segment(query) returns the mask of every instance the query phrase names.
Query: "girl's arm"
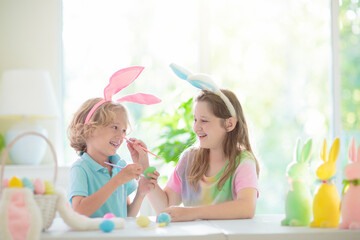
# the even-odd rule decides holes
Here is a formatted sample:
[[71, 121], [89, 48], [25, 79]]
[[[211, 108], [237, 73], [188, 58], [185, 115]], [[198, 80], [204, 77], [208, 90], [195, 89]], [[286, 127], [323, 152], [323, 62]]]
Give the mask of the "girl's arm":
[[181, 195], [176, 192], [170, 188], [165, 186], [164, 190], [160, 188], [160, 187], [157, 183], [154, 190], [148, 194], [148, 198], [156, 213], [157, 214], [158, 214], [162, 211], [170, 206], [177, 205], [179, 205], [182, 201]]
[[253, 188], [246, 188], [238, 191], [236, 200], [226, 202], [218, 204], [213, 205], [209, 205], [197, 207], [171, 207], [163, 211], [170, 214], [172, 221], [189, 221], [199, 219], [236, 219], [253, 218], [255, 212], [257, 196], [257, 190]]
[[133, 179], [138, 177], [141, 173], [141, 166], [138, 164], [129, 164], [121, 171], [112, 178], [102, 187], [99, 190], [87, 197], [81, 196], [74, 196], [72, 199], [72, 206], [75, 211], [81, 214], [89, 217], [99, 209], [115, 191], [119, 186], [128, 182]]

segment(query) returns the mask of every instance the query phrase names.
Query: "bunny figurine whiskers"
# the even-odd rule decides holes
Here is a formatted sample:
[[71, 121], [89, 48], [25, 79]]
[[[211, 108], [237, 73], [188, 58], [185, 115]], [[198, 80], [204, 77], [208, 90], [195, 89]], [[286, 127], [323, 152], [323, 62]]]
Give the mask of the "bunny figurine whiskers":
[[340, 223], [339, 228], [343, 229], [347, 228], [352, 229], [360, 229], [360, 144], [356, 153], [356, 147], [355, 140], [353, 137], [349, 147], [349, 158], [351, 163], [347, 165], [344, 172], [346, 180], [344, 180], [345, 184], [345, 188], [348, 187], [348, 189], [343, 196], [341, 207], [342, 222]]
[[310, 224], [310, 227], [319, 227], [326, 228], [337, 227], [339, 223], [340, 215], [340, 198], [337, 190], [334, 184], [332, 179], [336, 173], [336, 161], [338, 157], [339, 153], [340, 145], [340, 141], [338, 137], [334, 141], [329, 153], [329, 156], [326, 155], [327, 149], [326, 140], [324, 140], [323, 147], [320, 153], [320, 157], [325, 162], [317, 168], [316, 175], [321, 180], [321, 185], [317, 191], [314, 198], [313, 203], [313, 220]]
[[287, 193], [285, 210], [286, 214], [286, 218], [282, 220], [281, 224], [287, 226], [305, 226], [309, 225], [311, 218], [312, 201], [312, 197], [310, 191], [308, 182], [309, 174], [309, 166], [310, 154], [312, 146], [312, 141], [310, 138], [301, 149], [300, 143], [300, 139], [298, 139], [296, 145], [294, 156], [294, 161], [289, 164], [287, 171], [287, 175], [289, 182], [289, 192]]

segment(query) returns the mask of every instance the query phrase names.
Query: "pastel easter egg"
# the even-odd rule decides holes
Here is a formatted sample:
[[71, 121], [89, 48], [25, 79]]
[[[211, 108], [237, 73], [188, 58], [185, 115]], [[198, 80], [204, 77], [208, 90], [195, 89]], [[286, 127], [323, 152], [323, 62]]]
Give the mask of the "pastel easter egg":
[[25, 188], [29, 188], [33, 193], [34, 191], [34, 186], [32, 182], [28, 178], [24, 177], [22, 180], [23, 185]]
[[109, 219], [117, 217], [113, 214], [111, 213], [106, 213], [103, 217], [105, 219]]
[[45, 190], [45, 185], [43, 181], [41, 179], [37, 178], [34, 181], [34, 193], [37, 194], [44, 194]]
[[99, 228], [104, 232], [110, 232], [114, 229], [115, 225], [114, 222], [108, 219], [103, 220], [99, 225]]
[[11, 178], [8, 184], [8, 187], [11, 188], [22, 188], [23, 186], [23, 185], [22, 181], [18, 178], [14, 176], [14, 177]]
[[140, 216], [136, 218], [136, 222], [138, 226], [139, 225], [141, 227], [147, 227], [150, 223], [150, 219], [146, 216], [140, 215]]
[[3, 188], [7, 188], [9, 184], [9, 179], [5, 178], [3, 181]]
[[157, 217], [156, 222], [162, 224], [160, 223], [165, 223], [165, 225], [168, 225], [171, 221], [171, 216], [167, 213], [160, 213]]
[[146, 179], [150, 179], [152, 177], [146, 177], [148, 173], [154, 173], [155, 170], [156, 172], [156, 168], [154, 167], [148, 167], [144, 172], [144, 173]]
[[54, 187], [51, 181], [45, 180], [44, 179], [45, 191], [44, 193], [47, 194], [54, 194]]

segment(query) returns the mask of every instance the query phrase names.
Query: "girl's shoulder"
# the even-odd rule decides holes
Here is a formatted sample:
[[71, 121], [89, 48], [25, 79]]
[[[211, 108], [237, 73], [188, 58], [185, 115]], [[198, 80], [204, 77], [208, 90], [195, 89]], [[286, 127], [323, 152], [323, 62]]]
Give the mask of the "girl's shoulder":
[[186, 149], [182, 152], [181, 157], [193, 157], [196, 153], [198, 150], [198, 148], [196, 147], [190, 147]]
[[197, 151], [198, 150], [194, 147], [190, 147], [182, 152], [180, 156], [179, 160], [176, 166], [176, 169], [181, 172], [185, 171], [191, 164]]
[[238, 162], [239, 160], [238, 166], [239, 166], [245, 163], [251, 163], [249, 164], [254, 163], [252, 164], [256, 165], [256, 160], [254, 155], [250, 152], [246, 150], [244, 151], [242, 151], [238, 159], [239, 159]]

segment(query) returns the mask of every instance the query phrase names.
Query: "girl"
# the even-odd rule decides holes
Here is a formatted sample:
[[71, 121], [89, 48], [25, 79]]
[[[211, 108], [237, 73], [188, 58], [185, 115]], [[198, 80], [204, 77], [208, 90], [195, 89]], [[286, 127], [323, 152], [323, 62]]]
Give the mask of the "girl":
[[[176, 74], [202, 90], [195, 100], [193, 129], [199, 139], [199, 146], [190, 148], [183, 153], [164, 190], [156, 184], [155, 191], [149, 192], [149, 199], [157, 212], [163, 211], [169, 213], [173, 221], [188, 221], [198, 219], [227, 219], [250, 218], [254, 216], [258, 194], [257, 187], [257, 181], [259, 170], [258, 164], [250, 145], [246, 121], [240, 104], [235, 94], [228, 90], [219, 90], [207, 75], [194, 75], [179, 66], [171, 65]], [[174, 207], [180, 203], [184, 203], [184, 207]], [[158, 174], [153, 174], [152, 178], [156, 178]]]
[[[75, 115], [69, 127], [68, 132], [71, 146], [79, 153], [80, 157], [72, 166], [70, 170], [70, 179], [69, 192], [68, 196], [74, 210], [81, 214], [92, 217], [102, 217], [107, 213], [112, 213], [118, 217], [136, 216], [143, 200], [146, 194], [154, 187], [156, 180], [150, 179], [140, 178], [139, 185], [135, 198], [130, 205], [128, 197], [136, 188], [137, 183], [134, 179], [138, 179], [141, 173], [149, 166], [147, 154], [140, 146], [147, 148], [143, 141], [131, 138], [132, 143], [126, 144], [129, 150], [134, 164], [128, 164], [115, 153], [123, 142], [129, 126], [128, 114], [124, 106], [119, 103], [121, 101], [129, 101], [144, 104], [152, 104], [160, 102], [160, 99], [148, 94], [134, 94], [123, 97], [115, 102], [111, 100], [112, 96], [135, 80], [144, 68], [141, 67], [133, 67], [120, 70], [111, 77], [109, 85], [104, 89], [104, 99], [98, 98], [90, 99], [84, 103]], [[115, 164], [121, 168], [113, 167], [107, 163]]]

